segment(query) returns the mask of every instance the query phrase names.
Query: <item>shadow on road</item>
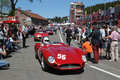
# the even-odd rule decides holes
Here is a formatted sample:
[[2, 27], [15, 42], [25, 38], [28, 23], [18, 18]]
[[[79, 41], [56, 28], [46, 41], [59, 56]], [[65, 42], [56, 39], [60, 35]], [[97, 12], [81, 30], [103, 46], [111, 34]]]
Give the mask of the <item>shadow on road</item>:
[[0, 70], [9, 70], [9, 68], [7, 67], [4, 67], [0, 68]]
[[78, 70], [61, 70], [51, 69], [47, 72], [49, 73], [57, 75], [69, 75], [82, 74], [84, 71], [84, 69]]

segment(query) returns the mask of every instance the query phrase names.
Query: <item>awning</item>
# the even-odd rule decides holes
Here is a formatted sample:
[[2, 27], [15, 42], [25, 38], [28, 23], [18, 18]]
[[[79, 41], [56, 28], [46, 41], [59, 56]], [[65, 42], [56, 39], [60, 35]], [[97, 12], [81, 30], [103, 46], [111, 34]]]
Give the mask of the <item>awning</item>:
[[19, 24], [21, 22], [17, 21], [5, 21], [3, 22], [8, 24], [11, 23], [18, 23]]

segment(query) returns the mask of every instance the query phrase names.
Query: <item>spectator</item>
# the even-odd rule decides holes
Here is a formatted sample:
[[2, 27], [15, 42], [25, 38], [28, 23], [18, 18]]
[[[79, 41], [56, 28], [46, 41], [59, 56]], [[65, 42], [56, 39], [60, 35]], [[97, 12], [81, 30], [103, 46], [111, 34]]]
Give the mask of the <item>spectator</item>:
[[120, 25], [118, 26], [117, 27], [117, 31], [120, 35]]
[[107, 26], [107, 35], [109, 32], [110, 31], [112, 30], [108, 27], [110, 26]]
[[27, 26], [26, 29], [26, 38], [28, 38], [29, 34], [29, 26]]
[[76, 42], [78, 39], [78, 31], [77, 27], [74, 27], [74, 36]]
[[60, 27], [60, 31], [61, 35], [63, 33], [62, 30], [63, 32], [63, 27], [61, 25]]
[[23, 27], [22, 25], [22, 31], [23, 43], [23, 48], [26, 48], [26, 40], [27, 28], [26, 30], [27, 26], [25, 22]]
[[[32, 31], [33, 36], [36, 31], [36, 29], [34, 25]], [[26, 28], [26, 30], [27, 30], [27, 29]], [[27, 33], [27, 32], [26, 31], [26, 33]]]
[[81, 47], [81, 40], [82, 42], [81, 33], [82, 31], [80, 26], [78, 27], [79, 37], [79, 44]]
[[[117, 62], [119, 58], [118, 49], [118, 41], [120, 38], [120, 34], [117, 32], [115, 27], [114, 27], [112, 32], [110, 36], [112, 41], [111, 44], [111, 60], [108, 61], [114, 61], [115, 58]], [[114, 54], [114, 52], [115, 52], [115, 53]]]
[[7, 25], [8, 24], [4, 24], [3, 28], [4, 32], [4, 43], [3, 43], [5, 46], [8, 39], [8, 31], [9, 29]]
[[88, 29], [88, 37], [92, 32], [92, 30], [90, 26]]
[[22, 25], [20, 25], [20, 41], [22, 38]]
[[83, 49], [85, 49], [86, 57], [87, 55], [87, 60], [90, 60], [91, 59], [92, 47], [89, 40], [87, 38], [83, 40], [82, 50]]
[[107, 37], [108, 39], [106, 51], [106, 57], [109, 61], [110, 57], [110, 49], [111, 41], [110, 34], [111, 36], [111, 31], [109, 31], [109, 35]]
[[97, 26], [95, 26], [92, 33], [91, 33], [89, 37], [92, 37], [91, 43], [92, 45], [94, 57], [94, 59], [93, 63], [98, 63], [99, 59], [99, 50], [100, 38], [99, 40], [100, 36], [100, 31], [99, 31]]
[[[6, 56], [6, 51], [4, 45], [3, 47], [1, 42], [0, 45], [0, 58], [1, 56], [1, 55]], [[0, 68], [5, 67], [9, 67], [10, 66], [9, 63], [0, 59]]]
[[57, 26], [55, 26], [55, 31], [54, 29], [56, 35], [57, 33]]
[[100, 45], [100, 50], [99, 48], [100, 55], [100, 59], [104, 59], [104, 55], [105, 43], [105, 26], [103, 26], [100, 30], [100, 34], [101, 38], [100, 36], [102, 43]]
[[4, 43], [4, 31], [2, 25], [0, 25], [0, 42]]
[[13, 39], [18, 40], [17, 31], [18, 33], [18, 28], [13, 22], [12, 25], [9, 26], [9, 34], [7, 35], [11, 36], [11, 34], [14, 34], [15, 36], [15, 38]]
[[85, 36], [86, 31], [84, 26], [83, 25], [82, 32], [82, 40], [86, 38], [86, 34]]
[[71, 31], [70, 26], [68, 26], [66, 32], [65, 30], [66, 41], [68, 44], [69, 46], [71, 42], [72, 33], [72, 29]]
[[15, 49], [19, 49], [18, 44], [16, 44], [20, 41], [19, 40], [15, 41], [14, 40], [15, 35], [13, 34], [11, 34], [11, 37], [9, 39], [8, 47], [10, 51], [15, 51]]

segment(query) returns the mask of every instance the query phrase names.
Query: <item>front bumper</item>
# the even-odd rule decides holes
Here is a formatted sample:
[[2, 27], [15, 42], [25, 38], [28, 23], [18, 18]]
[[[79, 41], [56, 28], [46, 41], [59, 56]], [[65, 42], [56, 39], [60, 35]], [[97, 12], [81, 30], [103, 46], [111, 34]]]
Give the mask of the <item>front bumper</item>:
[[74, 70], [83, 68], [85, 66], [85, 62], [84, 62], [80, 64], [76, 63], [78, 64], [63, 64], [59, 65], [55, 63], [51, 65], [50, 66], [50, 67], [61, 70]]

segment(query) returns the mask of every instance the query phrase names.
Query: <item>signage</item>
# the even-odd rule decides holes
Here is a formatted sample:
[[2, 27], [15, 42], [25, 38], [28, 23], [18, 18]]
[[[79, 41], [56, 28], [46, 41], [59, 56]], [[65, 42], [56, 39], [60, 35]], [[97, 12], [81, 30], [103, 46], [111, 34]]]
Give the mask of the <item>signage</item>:
[[29, 17], [27, 17], [27, 21], [31, 21], [31, 18]]
[[115, 8], [111, 8], [111, 14], [115, 12]]

